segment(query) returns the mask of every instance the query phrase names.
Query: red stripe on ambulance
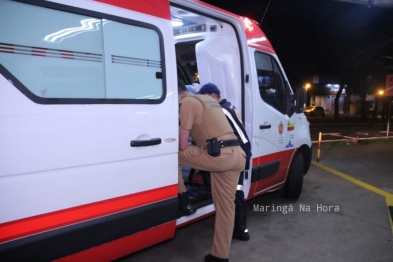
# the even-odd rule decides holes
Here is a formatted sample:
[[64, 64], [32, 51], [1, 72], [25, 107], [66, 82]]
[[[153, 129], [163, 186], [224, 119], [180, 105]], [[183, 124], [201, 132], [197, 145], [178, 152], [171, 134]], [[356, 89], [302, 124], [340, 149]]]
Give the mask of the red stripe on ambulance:
[[292, 158], [295, 154], [295, 149], [288, 149], [290, 150], [281, 151], [276, 153], [258, 157], [252, 159], [252, 166], [256, 167], [276, 161], [280, 159], [280, 166], [275, 175], [255, 182], [250, 185], [249, 195], [248, 193], [247, 200], [267, 192], [272, 191], [281, 187], [285, 182], [289, 168], [288, 168], [291, 162]]
[[127, 210], [151, 203], [152, 203], [174, 197], [177, 197], [178, 189], [178, 185], [176, 184], [129, 195], [88, 204], [71, 208], [49, 213], [0, 224], [0, 243], [42, 232], [92, 219]]
[[112, 261], [118, 258], [145, 248], [155, 244], [166, 240], [174, 237], [176, 221], [172, 221], [159, 226], [148, 229], [137, 233], [102, 245], [56, 260], [54, 261], [61, 262], [68, 262], [91, 261]]
[[95, 0], [98, 2], [104, 3], [115, 6], [147, 14], [158, 17], [165, 18], [163, 19], [171, 20], [171, 16], [169, 8], [169, 1], [167, 0], [134, 0], [130, 1], [118, 0]]

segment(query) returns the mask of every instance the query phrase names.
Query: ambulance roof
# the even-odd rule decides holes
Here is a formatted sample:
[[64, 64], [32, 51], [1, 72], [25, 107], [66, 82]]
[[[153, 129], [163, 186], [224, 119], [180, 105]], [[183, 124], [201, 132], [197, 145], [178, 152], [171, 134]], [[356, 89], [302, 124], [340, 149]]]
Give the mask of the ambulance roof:
[[[170, 2], [178, 3], [180, 5], [184, 5], [188, 7], [190, 3], [194, 8], [202, 7], [199, 11], [203, 13], [203, 10], [210, 10], [215, 12], [209, 12], [209, 15], [220, 14], [220, 17], [225, 16], [231, 17], [233, 22], [233, 20], [242, 25], [246, 33], [247, 42], [248, 46], [270, 53], [274, 54], [275, 52], [270, 42], [264, 33], [260, 28], [257, 22], [247, 18], [232, 13], [217, 7], [198, 0], [184, 0], [180, 1], [174, 0], [170, 0]], [[94, 0], [96, 1], [140, 12], [170, 20], [172, 19], [169, 7], [169, 0], [134, 0], [130, 1], [118, 0]], [[196, 16], [192, 19], [198, 19]]]
[[[220, 14], [224, 14], [229, 16], [235, 19], [240, 24], [242, 24], [246, 33], [247, 42], [248, 46], [270, 53], [275, 54], [275, 52], [270, 42], [263, 31], [262, 31], [257, 22], [246, 17], [243, 17], [228, 11], [198, 0], [189, 0], [192, 2], [196, 3], [200, 5], [216, 11], [220, 13]], [[186, 3], [187, 1], [182, 0]]]

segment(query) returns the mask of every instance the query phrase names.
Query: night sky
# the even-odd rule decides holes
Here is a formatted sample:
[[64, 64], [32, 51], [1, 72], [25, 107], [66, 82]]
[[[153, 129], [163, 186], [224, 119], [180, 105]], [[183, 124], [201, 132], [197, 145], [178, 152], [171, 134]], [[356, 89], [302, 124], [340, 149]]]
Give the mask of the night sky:
[[284, 68], [292, 86], [300, 85], [311, 80], [313, 75], [336, 77], [345, 72], [352, 77], [357, 77], [365, 80], [370, 74], [379, 86], [387, 73], [393, 73], [393, 8], [371, 7], [339, 1], [327, 0], [272, 0], [264, 17], [269, 0], [246, 0], [238, 1], [216, 0], [203, 0], [203, 1], [237, 14], [251, 18], [260, 23], [263, 16], [263, 20], [260, 26], [271, 42]]

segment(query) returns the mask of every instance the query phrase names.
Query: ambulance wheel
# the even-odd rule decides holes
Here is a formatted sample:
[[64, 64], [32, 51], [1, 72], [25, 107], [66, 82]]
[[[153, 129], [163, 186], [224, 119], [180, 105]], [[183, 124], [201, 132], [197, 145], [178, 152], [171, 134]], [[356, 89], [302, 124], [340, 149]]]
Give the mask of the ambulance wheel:
[[303, 162], [303, 156], [301, 153], [297, 153], [294, 157], [289, 170], [287, 179], [286, 183], [284, 187], [284, 195], [289, 198], [293, 199], [297, 199], [300, 197], [302, 189], [303, 181], [303, 169], [304, 171]]

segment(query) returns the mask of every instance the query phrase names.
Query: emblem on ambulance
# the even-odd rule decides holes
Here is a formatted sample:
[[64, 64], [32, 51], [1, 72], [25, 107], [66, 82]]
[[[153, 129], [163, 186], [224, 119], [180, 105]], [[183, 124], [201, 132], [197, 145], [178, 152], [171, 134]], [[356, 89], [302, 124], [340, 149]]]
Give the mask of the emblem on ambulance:
[[281, 136], [283, 134], [284, 126], [282, 122], [280, 122], [278, 127], [278, 131]]
[[293, 122], [288, 122], [287, 130], [289, 131], [293, 131], [295, 129], [294, 124]]

